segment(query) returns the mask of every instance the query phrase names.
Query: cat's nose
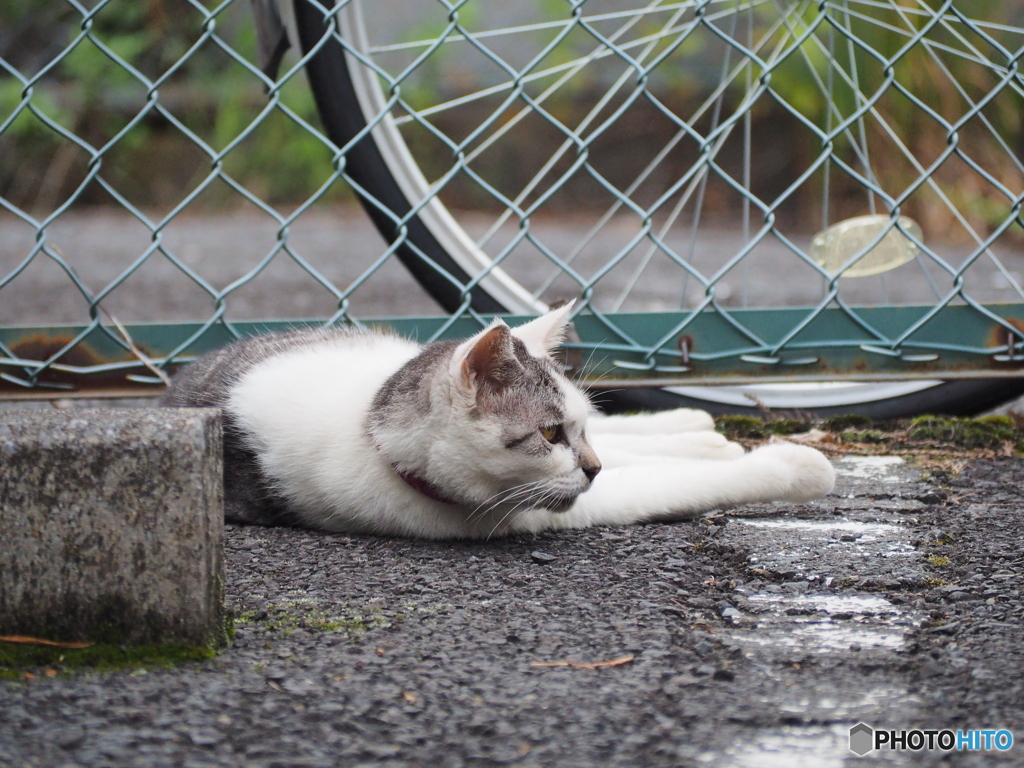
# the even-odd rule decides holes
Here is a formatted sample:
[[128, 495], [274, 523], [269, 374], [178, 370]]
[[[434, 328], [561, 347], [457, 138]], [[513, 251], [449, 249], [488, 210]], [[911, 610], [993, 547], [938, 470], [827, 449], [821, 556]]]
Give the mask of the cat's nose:
[[596, 463], [591, 465], [582, 465], [581, 468], [589, 481], [592, 482], [596, 476], [600, 471], [602, 467], [600, 463]]
[[600, 460], [588, 443], [584, 441], [578, 455], [580, 468], [583, 472], [590, 483], [600, 471], [602, 467]]

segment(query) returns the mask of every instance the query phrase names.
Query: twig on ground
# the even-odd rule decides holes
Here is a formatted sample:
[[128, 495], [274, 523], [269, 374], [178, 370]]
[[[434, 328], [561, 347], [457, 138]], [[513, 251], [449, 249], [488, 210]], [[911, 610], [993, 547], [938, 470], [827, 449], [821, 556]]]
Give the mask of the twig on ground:
[[620, 666], [631, 662], [635, 659], [633, 655], [629, 655], [606, 661], [592, 662], [580, 662], [564, 660], [563, 661], [533, 662], [530, 666], [547, 668], [554, 667], [567, 667], [585, 669], [594, 669]]

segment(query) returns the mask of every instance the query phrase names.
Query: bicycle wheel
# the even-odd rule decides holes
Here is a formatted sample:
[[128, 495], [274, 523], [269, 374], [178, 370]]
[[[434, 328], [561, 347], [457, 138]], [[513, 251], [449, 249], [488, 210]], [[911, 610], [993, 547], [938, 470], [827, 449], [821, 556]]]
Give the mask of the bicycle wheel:
[[[544, 35], [569, 29], [564, 18], [519, 18], [532, 10], [496, 3], [472, 33], [456, 12], [408, 1], [389, 9], [377, 2], [373, 18], [385, 18], [398, 37], [373, 43], [381, 33], [355, 0], [332, 13], [322, 0], [295, 1], [298, 37], [304, 54], [315, 51], [305, 66], [326, 133], [339, 146], [348, 146], [345, 169], [367, 211], [400, 260], [446, 311], [539, 313], [554, 299], [581, 292], [612, 311], [665, 309], [666, 298], [640, 284], [668, 237], [690, 241], [688, 258], [670, 257], [680, 309], [687, 303], [691, 286], [748, 304], [774, 292], [778, 284], [732, 287], [722, 277], [721, 261], [703, 268], [715, 276], [705, 281], [694, 266], [699, 255], [700, 231], [715, 180], [712, 173], [678, 173], [658, 188], [653, 179], [672, 161], [685, 166], [690, 127], [704, 121], [709, 139], [699, 149], [717, 161], [725, 148], [742, 150], [740, 176], [743, 239], [750, 240], [751, 205], [755, 206], [750, 109], [735, 119], [724, 117], [725, 94], [746, 73], [746, 90], [752, 89], [749, 62], [738, 64], [726, 45], [714, 81], [703, 85], [701, 106], [671, 126], [668, 138], [631, 161], [623, 183], [608, 182], [617, 169], [594, 165], [606, 129], [637, 101], [623, 87], [637, 68], [661, 57], [670, 75], [673, 47], [687, 41], [680, 31], [711, 19], [738, 40], [746, 24], [746, 42], [754, 50], [780, 49], [777, 39], [805, 7], [771, 20], [759, 15], [760, 2], [653, 2], [624, 9], [622, 3], [592, 2], [577, 22], [591, 35], [557, 48]], [[823, 414], [854, 412], [889, 418], [931, 412], [962, 414], [981, 411], [1024, 392], [1024, 381], [1001, 379], [870, 384], [778, 386], [636, 389], [601, 394], [606, 406], [615, 409], [699, 407], [715, 412], [755, 409], [736, 400]], [[535, 234], [547, 224], [544, 213], [561, 211], [554, 198], [585, 195], [590, 189], [605, 193], [610, 202], [575, 243], [553, 247]], [[597, 247], [615, 227], [618, 213], [656, 210], [646, 225], [658, 234], [639, 248], [631, 231], [619, 235], [611, 249]], [[498, 211], [469, 234], [448, 206], [469, 207], [476, 192]], [[505, 145], [512, 147], [504, 163], [530, 165], [528, 176], [505, 184], [481, 158]], [[547, 132], [548, 148], [527, 159], [512, 134], [532, 121], [524, 142]], [[454, 91], [441, 84], [461, 80], [473, 65], [467, 54], [493, 71]], [[589, 95], [567, 85], [577, 76], [590, 78]], [[887, 302], [894, 287], [883, 275], [875, 287]], [[617, 64], [610, 71], [590, 72], [603, 62]], [[733, 260], [730, 276], [749, 267]], [[515, 41], [529, 41], [517, 58]], [[646, 276], [657, 286], [665, 272]], [[515, 262], [524, 243], [531, 252]], [[445, 57], [446, 45], [463, 51]], [[867, 157], [867, 142], [853, 150]], [[876, 199], [871, 189], [867, 195], [873, 213]], [[928, 264], [920, 264], [933, 287]], [[715, 57], [702, 53], [705, 66]]]

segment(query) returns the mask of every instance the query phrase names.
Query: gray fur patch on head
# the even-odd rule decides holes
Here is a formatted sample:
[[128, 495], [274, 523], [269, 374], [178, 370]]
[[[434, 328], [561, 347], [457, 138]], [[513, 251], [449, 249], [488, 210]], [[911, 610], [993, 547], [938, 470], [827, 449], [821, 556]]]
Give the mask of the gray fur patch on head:
[[479, 390], [475, 410], [477, 417], [489, 417], [501, 422], [506, 447], [541, 452], [548, 450], [540, 443], [533, 444], [523, 438], [527, 433], [534, 434], [539, 426], [559, 423], [565, 419], [565, 396], [559, 378], [561, 374], [550, 359], [531, 357], [522, 340], [512, 337], [513, 359], [503, 363], [501, 386], [484, 386]]
[[448, 340], [429, 344], [416, 356], [389, 378], [376, 394], [366, 420], [366, 430], [372, 436], [378, 430], [386, 426], [400, 427], [426, 415], [431, 409], [429, 383], [436, 372], [446, 365], [459, 342]]

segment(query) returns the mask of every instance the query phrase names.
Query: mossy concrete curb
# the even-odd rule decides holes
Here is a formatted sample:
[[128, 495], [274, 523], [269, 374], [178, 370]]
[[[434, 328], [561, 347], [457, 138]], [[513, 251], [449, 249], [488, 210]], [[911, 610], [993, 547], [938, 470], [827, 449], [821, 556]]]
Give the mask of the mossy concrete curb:
[[151, 409], [43, 411], [0, 410], [0, 635], [29, 635], [53, 640], [151, 644], [175, 642], [206, 646], [224, 643], [222, 441], [220, 412], [212, 409]]

